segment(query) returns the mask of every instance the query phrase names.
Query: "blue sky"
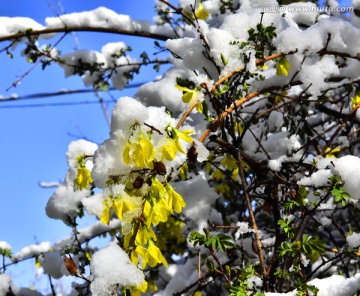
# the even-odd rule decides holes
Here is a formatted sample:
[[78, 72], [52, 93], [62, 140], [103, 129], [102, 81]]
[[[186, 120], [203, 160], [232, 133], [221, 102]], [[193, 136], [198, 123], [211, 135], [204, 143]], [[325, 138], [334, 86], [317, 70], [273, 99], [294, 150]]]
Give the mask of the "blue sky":
[[[49, 219], [45, 213], [45, 207], [48, 199], [55, 189], [42, 189], [38, 182], [62, 181], [67, 170], [65, 153], [70, 142], [78, 137], [85, 137], [99, 144], [108, 137], [108, 126], [99, 104], [67, 106], [45, 106], [57, 102], [66, 102], [97, 101], [94, 94], [84, 94], [9, 102], [0, 102], [0, 132], [1, 136], [0, 155], [0, 241], [6, 240], [13, 248], [14, 254], [26, 245], [44, 241], [54, 242], [71, 234], [71, 229], [65, 226], [61, 221]], [[0, 54], [0, 96], [8, 97], [13, 94], [23, 95], [28, 94], [57, 91], [61, 89], [84, 89], [80, 77], [64, 78], [63, 70], [55, 65], [43, 71], [39, 65], [16, 87], [6, 91], [16, 79], [32, 67], [19, 53], [25, 47], [20, 45], [12, 60], [4, 53]], [[135, 6], [133, 1], [93, 0], [78, 1], [68, 0], [61, 0], [62, 5], [67, 13], [89, 10], [104, 6], [121, 14], [128, 14], [137, 19], [151, 20], [153, 14], [154, 0], [137, 0]], [[0, 15], [9, 17], [22, 16], [30, 17], [43, 25], [46, 17], [55, 15], [45, 0], [13, 1], [0, 1]], [[92, 49], [100, 51], [102, 46], [109, 42], [123, 41], [133, 47], [134, 56], [146, 49], [150, 55], [153, 51], [153, 41], [108, 34], [90, 33], [77, 33], [81, 49]], [[58, 47], [64, 53], [72, 51], [75, 47], [74, 39], [69, 34]], [[27, 265], [20, 265], [10, 271], [16, 284], [18, 278], [24, 279], [24, 273], [29, 273]], [[137, 77], [134, 82], [148, 81], [154, 78], [154, 72], [146, 70], [144, 74]], [[112, 92], [114, 98], [133, 94], [135, 89]], [[23, 105], [44, 104], [44, 106], [35, 108], [24, 108]], [[113, 100], [109, 94], [103, 94], [105, 100]], [[58, 10], [55, 0], [49, 0], [54, 8]], [[46, 42], [56, 42], [59, 37]], [[108, 110], [111, 111], [112, 104], [108, 104]], [[0, 50], [7, 44], [1, 43]], [[24, 282], [20, 285], [28, 285]]]

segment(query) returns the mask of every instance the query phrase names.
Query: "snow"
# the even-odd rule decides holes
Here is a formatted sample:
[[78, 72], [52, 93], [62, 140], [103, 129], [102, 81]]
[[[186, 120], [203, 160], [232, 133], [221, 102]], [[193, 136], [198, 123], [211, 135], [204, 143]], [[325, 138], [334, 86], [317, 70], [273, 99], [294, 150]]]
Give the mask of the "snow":
[[170, 277], [169, 281], [165, 289], [153, 295], [156, 296], [164, 296], [171, 295], [176, 292], [180, 291], [197, 280], [198, 279], [197, 270], [197, 258], [193, 258], [187, 260], [185, 264], [181, 265], [174, 265], [169, 267], [165, 272], [165, 276]]
[[353, 234], [347, 236], [346, 239], [347, 242], [349, 246], [355, 248], [355, 247], [359, 247], [360, 245], [360, 233], [357, 233], [356, 232], [352, 233]]
[[238, 228], [234, 236], [236, 240], [238, 240], [242, 234], [249, 233], [255, 232], [254, 231], [254, 229], [249, 228], [249, 226], [247, 222], [237, 222], [236, 225]]
[[[116, 219], [112, 219], [109, 224], [110, 225], [106, 225], [99, 221], [99, 222], [94, 223], [94, 224], [82, 229], [78, 229], [78, 231], [77, 238], [80, 243], [83, 243], [90, 240], [91, 239], [108, 232], [118, 229], [121, 225], [121, 224], [120, 220]], [[74, 237], [69, 237], [71, 238], [66, 238], [59, 241], [54, 244], [52, 248], [53, 249], [57, 251], [62, 251], [63, 249], [72, 245], [74, 241]]]
[[88, 27], [111, 28], [116, 28], [120, 30], [135, 31], [142, 31], [154, 33], [160, 33], [164, 35], [168, 34], [169, 36], [173, 36], [173, 30], [172, 32], [168, 26], [165, 31], [164, 28], [159, 28], [151, 23], [146, 21], [137, 21], [132, 19], [127, 15], [118, 14], [110, 9], [104, 7], [100, 7], [90, 11], [86, 11], [78, 13], [73, 13], [61, 15], [61, 17], [49, 17], [45, 19], [46, 28], [76, 27]]
[[48, 252], [51, 248], [51, 246], [50, 242], [43, 242], [37, 245], [30, 245], [26, 247], [25, 247], [18, 252], [13, 255], [12, 260], [13, 262], [17, 262], [28, 258], [35, 257], [43, 253], [44, 253]]
[[91, 284], [91, 290], [94, 295], [104, 296], [121, 287], [129, 287], [140, 286], [144, 280], [144, 275], [130, 260], [127, 254], [118, 246], [116, 242], [111, 242], [108, 246], [100, 250], [94, 254], [91, 263], [91, 269], [95, 278]]
[[185, 209], [184, 207], [183, 213], [188, 219], [192, 220], [198, 231], [202, 231], [202, 227], [206, 227], [211, 211], [217, 211], [211, 208], [218, 196], [214, 191], [208, 184], [206, 175], [203, 172], [196, 176], [193, 176], [191, 180], [178, 182], [173, 185], [175, 191], [182, 195], [187, 205]]
[[353, 200], [360, 200], [360, 195], [358, 190], [360, 183], [360, 177], [358, 173], [360, 166], [360, 158], [356, 156], [351, 155], [347, 155], [339, 158], [323, 158], [318, 160], [317, 163], [318, 170], [309, 177], [304, 177], [300, 180], [298, 182], [299, 185], [320, 187], [321, 186], [325, 186], [332, 175], [338, 175], [344, 183], [344, 188], [350, 195]]
[[29, 18], [25, 17], [12, 17], [14, 18], [6, 17], [0, 17], [0, 37], [15, 34], [19, 32], [23, 32], [29, 29], [37, 30], [41, 30], [46, 28], [45, 27], [33, 20]]
[[10, 276], [9, 276], [5, 274], [0, 274], [0, 295], [6, 295], [8, 291], [10, 286], [11, 286], [11, 280]]
[[64, 182], [60, 184], [49, 200], [46, 206], [46, 213], [50, 218], [62, 220], [65, 224], [69, 224], [69, 219], [76, 217], [79, 212], [79, 207], [83, 198], [90, 195], [90, 189], [74, 190], [74, 181], [77, 175], [77, 171], [76, 170], [79, 165], [76, 159], [82, 155], [88, 156], [85, 159], [85, 167], [91, 171], [93, 166], [92, 160], [90, 158], [97, 149], [97, 144], [81, 139], [70, 143], [67, 154], [67, 158], [69, 169], [65, 177]]
[[[308, 285], [313, 285], [319, 289], [318, 296], [348, 296], [356, 294], [360, 284], [360, 273], [356, 273], [353, 277], [348, 278], [344, 278], [343, 276], [338, 275], [334, 275], [326, 278], [320, 279], [316, 279], [309, 281]], [[296, 290], [286, 293], [276, 293], [266, 292], [265, 295], [268, 296], [296, 296]]]
[[359, 200], [360, 198], [360, 193], [358, 189], [360, 185], [360, 177], [359, 173], [360, 167], [360, 158], [356, 156], [351, 155], [347, 155], [332, 161], [336, 166], [330, 166], [332, 174], [338, 174], [345, 183], [344, 188], [350, 195], [352, 199]]
[[163, 75], [159, 81], [148, 82], [144, 84], [139, 88], [135, 97], [141, 100], [146, 105], [156, 106], [158, 107], [166, 105], [172, 112], [181, 112], [186, 108], [186, 104], [181, 101], [182, 93], [179, 89], [175, 88], [176, 82], [176, 77], [184, 78], [188, 76], [190, 71], [186, 69], [182, 68], [173, 67], [166, 71]]
[[62, 220], [62, 221], [67, 224], [70, 222], [67, 220], [77, 216], [79, 212], [79, 207], [83, 198], [90, 195], [90, 190], [86, 189], [74, 191], [74, 180], [76, 176], [75, 172], [71, 172], [70, 169], [65, 178], [65, 181], [60, 185], [58, 187], [54, 194], [50, 198], [46, 206], [46, 213], [49, 218]]
[[0, 241], [0, 249], [5, 250], [11, 250], [12, 248], [10, 244], [8, 242], [4, 241]]
[[328, 180], [331, 176], [331, 174], [330, 170], [326, 169], [321, 169], [316, 172], [315, 172], [309, 177], [305, 177], [301, 179], [298, 183], [299, 185], [308, 186], [313, 186], [317, 187], [324, 186], [327, 184]]
[[105, 208], [104, 203], [103, 205], [104, 197], [102, 193], [98, 193], [94, 195], [89, 197], [82, 198], [81, 203], [83, 204], [84, 208], [88, 213], [90, 215], [95, 215], [99, 217], [101, 216]]
[[357, 292], [360, 284], [360, 273], [356, 273], [353, 277], [348, 278], [344, 278], [343, 276], [338, 275], [334, 275], [330, 277], [323, 279], [314, 279], [308, 283], [315, 286], [320, 289], [319, 290], [318, 296], [345, 296], [352, 295]]
[[56, 279], [58, 279], [64, 275], [69, 275], [69, 273], [66, 268], [63, 257], [62, 257], [60, 253], [56, 251], [52, 251], [44, 254], [43, 258], [41, 258], [40, 262], [44, 272], [45, 273], [51, 276]]
[[41, 296], [43, 295], [31, 289], [27, 288], [20, 288], [14, 285], [11, 280], [10, 276], [6, 274], [0, 274], [0, 295], [8, 295], [27, 296]]

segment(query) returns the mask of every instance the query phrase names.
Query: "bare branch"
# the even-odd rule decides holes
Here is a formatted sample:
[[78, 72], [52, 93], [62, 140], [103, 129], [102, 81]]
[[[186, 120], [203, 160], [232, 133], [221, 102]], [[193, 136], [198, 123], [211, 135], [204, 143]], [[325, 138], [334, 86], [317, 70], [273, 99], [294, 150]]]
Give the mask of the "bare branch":
[[152, 33], [145, 31], [139, 31], [127, 30], [116, 28], [109, 28], [86, 26], [76, 26], [74, 27], [70, 26], [65, 27], [55, 28], [49, 28], [41, 30], [32, 30], [24, 32], [21, 32], [14, 34], [0, 37], [0, 42], [6, 41], [23, 38], [29, 36], [38, 36], [48, 34], [59, 33], [82, 32], [97, 32], [117, 34], [130, 36], [150, 38], [153, 39], [165, 41], [172, 36], [161, 35], [163, 34]]

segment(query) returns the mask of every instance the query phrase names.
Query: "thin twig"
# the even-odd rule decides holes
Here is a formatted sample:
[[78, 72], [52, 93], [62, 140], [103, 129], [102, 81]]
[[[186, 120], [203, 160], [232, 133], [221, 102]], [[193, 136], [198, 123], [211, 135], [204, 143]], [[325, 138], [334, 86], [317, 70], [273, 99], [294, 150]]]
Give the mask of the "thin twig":
[[252, 208], [251, 200], [247, 190], [247, 185], [245, 176], [244, 169], [242, 162], [242, 158], [241, 154], [238, 150], [236, 156], [237, 160], [237, 164], [239, 171], [239, 175], [243, 186], [243, 190], [245, 197], [250, 218], [254, 230], [256, 243], [258, 251], [258, 255], [260, 262], [260, 263], [262, 270], [265, 289], [267, 291], [269, 287], [268, 286], [268, 281], [266, 280], [267, 276], [267, 271], [263, 254], [262, 249], [262, 244], [260, 234]]
[[[13, 82], [11, 86], [6, 89], [6, 91], [10, 90], [12, 87], [16, 87], [19, 83], [20, 82], [29, 74], [44, 60], [45, 56], [44, 56], [37, 60], [37, 61], [34, 65], [19, 78], [14, 82]], [[57, 41], [49, 50], [50, 53], [52, 49], [53, 50], [64, 38], [65, 38], [66, 34], [65, 32]]]
[[210, 128], [207, 128], [203, 134], [201, 136], [199, 140], [200, 142], [204, 142], [211, 132], [215, 132], [220, 126], [224, 118], [228, 116], [234, 109], [239, 107], [241, 106], [248, 101], [266, 92], [275, 90], [280, 88], [280, 86], [271, 86], [273, 87], [268, 87], [263, 89], [249, 94], [241, 99], [237, 101], [233, 104], [226, 110], [213, 120], [210, 124]]
[[100, 106], [101, 106], [102, 110], [108, 125], [110, 126], [111, 122], [110, 117], [106, 108], [103, 98], [98, 90], [95, 93], [96, 96], [98, 97]]

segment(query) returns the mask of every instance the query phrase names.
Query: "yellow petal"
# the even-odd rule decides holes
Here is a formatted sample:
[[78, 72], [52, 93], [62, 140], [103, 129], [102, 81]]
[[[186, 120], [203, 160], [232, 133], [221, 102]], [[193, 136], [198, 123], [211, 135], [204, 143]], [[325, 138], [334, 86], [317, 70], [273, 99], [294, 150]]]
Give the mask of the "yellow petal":
[[137, 232], [135, 242], [136, 245], [143, 246], [147, 244], [149, 239], [149, 234], [146, 227], [142, 226], [140, 226]]
[[199, 2], [198, 7], [195, 12], [195, 15], [197, 19], [200, 19], [205, 20], [209, 17], [209, 13], [205, 10], [202, 3], [200, 3]]
[[360, 104], [360, 90], [358, 90], [355, 94], [353, 98], [352, 99], [352, 107], [353, 109], [358, 105]]
[[180, 131], [176, 130], [176, 133], [178, 137], [187, 142], [193, 142], [193, 140], [190, 136], [190, 134], [194, 133], [194, 131], [192, 130], [186, 130]]
[[109, 224], [110, 218], [110, 209], [106, 200], [103, 203], [104, 207], [103, 211], [100, 217], [99, 217], [101, 222], [105, 224]]
[[120, 197], [113, 200], [113, 208], [115, 213], [120, 220], [123, 218], [123, 214], [129, 211], [133, 211], [134, 210], [136, 206], [134, 202], [130, 202], [132, 201], [128, 198], [124, 198]]
[[177, 193], [169, 183], [168, 182], [166, 186], [168, 197], [168, 202], [170, 207], [174, 209], [177, 213], [179, 213], [183, 210], [181, 209], [186, 206], [186, 204], [181, 195]]
[[286, 57], [287, 56], [283, 56], [278, 63], [276, 67], [276, 75], [278, 76], [285, 75], [283, 76], [288, 76], [288, 71], [289, 71], [291, 67]]
[[182, 97], [182, 101], [185, 103], [190, 103], [190, 102], [194, 97], [197, 94], [194, 92], [185, 92]]
[[78, 189], [82, 190], [83, 189], [87, 189], [89, 186], [93, 181], [91, 177], [91, 172], [85, 167], [78, 167], [77, 170], [77, 176], [74, 181], [75, 188]]
[[177, 84], [175, 86], [176, 88], [185, 92], [193, 92], [196, 90], [194, 89], [190, 89], [186, 87], [181, 86]]
[[131, 159], [130, 154], [130, 150], [131, 144], [128, 142], [125, 146], [123, 152], [123, 160], [126, 165], [130, 165], [130, 161]]
[[177, 147], [175, 142], [173, 139], [169, 138], [164, 146], [161, 148], [162, 158], [164, 158], [169, 161], [173, 160], [176, 156]]
[[148, 247], [147, 255], [148, 263], [150, 267], [155, 267], [158, 263], [163, 264], [166, 268], [168, 265], [166, 259], [165, 259], [160, 250], [154, 243], [150, 243]]

